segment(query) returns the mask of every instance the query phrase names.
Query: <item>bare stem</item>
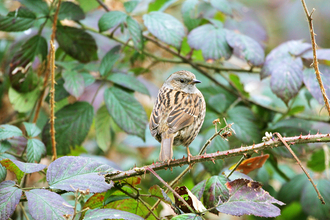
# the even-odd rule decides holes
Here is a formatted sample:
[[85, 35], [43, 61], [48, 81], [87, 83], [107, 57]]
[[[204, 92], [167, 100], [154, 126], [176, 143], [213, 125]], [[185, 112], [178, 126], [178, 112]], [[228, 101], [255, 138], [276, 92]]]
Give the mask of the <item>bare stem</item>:
[[299, 165], [306, 175], [313, 186], [319, 198], [323, 205], [324, 203], [325, 205], [325, 202], [319, 191], [316, 186], [314, 182], [310, 176], [307, 171], [301, 163], [299, 159], [295, 154], [288, 144], [286, 142], [278, 132], [275, 132], [274, 135], [276, 135], [289, 151], [295, 159]]
[[329, 100], [326, 94], [323, 83], [321, 77], [321, 72], [320, 74], [318, 63], [316, 50], [317, 44], [316, 45], [315, 35], [316, 35], [313, 28], [312, 17], [312, 15], [315, 10], [314, 7], [311, 13], [309, 13], [307, 6], [304, 0], [301, 0], [306, 16], [308, 20], [309, 27], [311, 40], [313, 53], [313, 66], [315, 71], [316, 77], [318, 81], [323, 97], [329, 116], [330, 116], [330, 107]]

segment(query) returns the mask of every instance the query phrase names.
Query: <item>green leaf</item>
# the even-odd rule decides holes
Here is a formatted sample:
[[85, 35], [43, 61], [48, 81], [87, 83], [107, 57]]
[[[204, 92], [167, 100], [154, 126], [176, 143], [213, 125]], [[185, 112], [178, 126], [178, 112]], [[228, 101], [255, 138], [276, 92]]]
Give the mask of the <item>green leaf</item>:
[[[324, 171], [326, 167], [325, 166], [325, 153], [323, 149], [319, 149], [314, 152], [313, 153], [311, 157], [308, 161], [307, 164], [308, 167], [313, 170], [313, 171], [320, 172]], [[328, 164], [329, 166], [330, 164], [330, 163]]]
[[184, 29], [183, 25], [175, 18], [171, 15], [161, 12], [151, 12], [151, 13], [143, 15], [144, 24], [152, 34], [158, 38], [162, 41], [177, 48], [180, 48], [184, 35], [185, 37]]
[[61, 3], [59, 12], [58, 17], [59, 20], [65, 20], [63, 19], [74, 20], [83, 20], [85, 17], [85, 15], [83, 11], [80, 6], [72, 2], [66, 1], [65, 1]]
[[82, 75], [84, 80], [84, 83], [85, 87], [86, 87], [94, 83], [95, 81], [94, 75], [93, 77], [90, 73], [86, 72], [82, 72], [82, 73], [79, 74]]
[[31, 137], [35, 137], [39, 135], [41, 131], [36, 125], [36, 124], [24, 122], [23, 123], [28, 136]]
[[111, 142], [111, 137], [110, 128], [111, 118], [109, 114], [105, 105], [104, 105], [97, 111], [95, 119], [95, 124], [96, 140], [99, 147], [105, 152], [109, 149]]
[[40, 92], [39, 88], [37, 88], [30, 92], [26, 93], [19, 93], [14, 89], [11, 86], [8, 93], [9, 99], [13, 106], [16, 111], [25, 113], [31, 110], [35, 104], [39, 97]]
[[77, 98], [81, 96], [83, 94], [85, 86], [84, 77], [79, 73], [75, 71], [68, 71], [68, 70], [62, 72], [62, 76], [65, 82], [64, 84], [64, 88], [73, 96]]
[[32, 27], [33, 23], [35, 22], [36, 16], [33, 12], [28, 9], [24, 7], [20, 7], [17, 11], [13, 11], [8, 13], [7, 17], [0, 15], [0, 30], [3, 31], [11, 32], [22, 31], [26, 30]]
[[102, 77], [103, 76], [107, 76], [111, 70], [114, 64], [120, 57], [120, 48], [121, 48], [118, 44], [118, 46], [113, 47], [103, 58], [100, 65], [99, 71]]
[[232, 54], [232, 50], [229, 46], [226, 39], [226, 33], [224, 28], [210, 24], [205, 24], [194, 29], [189, 33], [188, 38], [188, 44], [193, 48], [197, 50], [202, 50], [203, 56], [205, 60], [211, 59], [216, 60], [222, 58], [229, 59]]
[[141, 1], [137, 0], [134, 0], [130, 1], [124, 2], [124, 6], [127, 13], [131, 13], [136, 7], [139, 3]]
[[302, 191], [300, 202], [302, 206], [304, 212], [308, 215], [310, 215], [317, 219], [330, 219], [330, 189], [329, 184], [330, 186], [330, 181], [326, 179], [318, 179], [320, 180], [315, 180], [315, 183], [320, 192], [324, 199], [325, 203], [326, 204], [322, 204], [319, 199], [314, 189], [312, 184], [309, 183], [304, 185], [304, 187]]
[[130, 16], [128, 16], [126, 20], [126, 21], [130, 35], [132, 38], [134, 45], [134, 47], [138, 50], [143, 50], [144, 44], [144, 39], [143, 37], [141, 28], [138, 22]]
[[197, 0], [187, 0], [182, 4], [181, 11], [183, 19], [185, 25], [188, 29], [190, 31], [195, 28], [199, 25], [202, 19], [198, 18], [197, 8], [199, 1]]
[[56, 39], [62, 49], [69, 55], [81, 62], [85, 63], [89, 62], [93, 60], [97, 60], [97, 46], [94, 38], [90, 34], [85, 31], [81, 29], [76, 28], [67, 26], [58, 25], [56, 32]]
[[104, 97], [105, 103], [108, 110], [111, 116], [120, 128], [121, 128], [126, 132], [130, 134], [136, 135], [141, 138], [145, 141], [145, 132], [147, 121], [147, 116], [142, 106], [133, 96], [119, 88], [114, 86], [104, 91]]
[[0, 183], [4, 181], [5, 181], [7, 174], [7, 169], [3, 166], [0, 164]]
[[19, 169], [18, 166], [9, 159], [4, 159], [0, 161], [1, 165], [5, 167], [6, 167], [6, 169], [12, 172], [16, 175], [17, 181], [19, 183], [20, 183], [24, 175], [24, 172]]
[[143, 83], [142, 83], [134, 77], [126, 74], [116, 73], [115, 74], [111, 74], [107, 79], [119, 85], [128, 89], [142, 93], [148, 95], [150, 95], [148, 90], [144, 85]]
[[20, 3], [24, 5], [29, 9], [32, 11], [40, 14], [47, 15], [49, 14], [49, 11], [47, 3], [43, 0], [19, 0]]
[[236, 55], [240, 58], [245, 59], [246, 61], [254, 66], [260, 66], [263, 64], [265, 55], [264, 50], [258, 42], [248, 36], [241, 34], [239, 34], [233, 31], [226, 30], [226, 39], [228, 43], [234, 50], [235, 55]]
[[[94, 111], [92, 106], [86, 102], [76, 102], [73, 104], [71, 104], [64, 107], [57, 112], [56, 111], [55, 118], [56, 116], [55, 125], [56, 131], [55, 136], [57, 144], [57, 153], [60, 155], [64, 155], [70, 153], [70, 148], [75, 148], [76, 145], [80, 145], [84, 140], [87, 135], [93, 120]], [[42, 139], [45, 144], [47, 148], [47, 152], [51, 153], [51, 141], [49, 132], [50, 128], [49, 122], [44, 128], [42, 132]]]
[[229, 78], [231, 81], [241, 93], [243, 95], [246, 97], [249, 97], [249, 93], [248, 93], [245, 91], [243, 83], [241, 82], [239, 76], [235, 74], [231, 73], [230, 72]]
[[226, 0], [210, 0], [211, 5], [218, 10], [224, 13], [224, 14], [231, 15], [232, 15], [232, 8], [228, 1]]
[[238, 106], [233, 108], [228, 111], [228, 116], [227, 120], [229, 124], [233, 122], [235, 124], [231, 127], [235, 130], [236, 134], [236, 137], [244, 143], [248, 144], [257, 143], [261, 141], [260, 131], [255, 121], [256, 121], [255, 117], [250, 109], [249, 109], [245, 107]]
[[193, 220], [191, 219], [196, 220], [201, 220], [205, 219], [200, 216], [199, 215], [190, 213], [191, 214], [183, 214], [175, 216], [172, 218], [170, 219], [173, 220]]
[[123, 12], [119, 11], [111, 11], [102, 15], [98, 22], [98, 25], [100, 32], [103, 32], [117, 26], [122, 23], [126, 20], [127, 14]]
[[294, 177], [288, 182], [282, 185], [282, 186], [278, 194], [278, 199], [288, 204], [289, 204], [294, 201], [299, 201], [302, 193], [303, 188], [305, 184], [309, 184], [309, 182], [307, 178], [304, 174], [299, 174], [301, 175], [297, 175]]
[[18, 128], [17, 127], [12, 125], [4, 124], [5, 125], [0, 125], [0, 141], [14, 137], [18, 137], [23, 136], [22, 131]]
[[[55, 89], [56, 93], [55, 91], [55, 102], [61, 101], [62, 100], [66, 98], [70, 95], [64, 87], [64, 80], [65, 79], [61, 78], [57, 80], [56, 79]], [[49, 103], [49, 93], [47, 97], [46, 97], [45, 101]]]
[[289, 116], [297, 114], [303, 112], [305, 110], [305, 106], [296, 106], [291, 109], [290, 110], [288, 113]]
[[32, 163], [36, 162], [39, 163], [43, 155], [46, 153], [46, 149], [44, 143], [37, 139], [28, 139], [27, 146], [27, 155], [26, 153], [27, 158], [27, 162]]
[[178, 0], [154, 0], [154, 1], [150, 3], [148, 8], [148, 12], [157, 11], [164, 11], [172, 4]]

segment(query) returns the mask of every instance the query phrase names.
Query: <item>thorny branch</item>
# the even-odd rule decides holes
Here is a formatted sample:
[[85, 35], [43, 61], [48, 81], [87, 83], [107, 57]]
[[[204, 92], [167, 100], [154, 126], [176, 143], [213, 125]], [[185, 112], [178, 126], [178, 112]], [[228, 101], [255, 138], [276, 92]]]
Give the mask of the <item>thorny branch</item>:
[[329, 116], [330, 116], [330, 107], [329, 100], [326, 94], [321, 77], [321, 73], [319, 70], [318, 62], [317, 57], [316, 49], [317, 45], [316, 43], [315, 36], [316, 35], [313, 28], [312, 17], [312, 15], [315, 10], [313, 7], [313, 9], [310, 14], [307, 7], [307, 6], [304, 0], [301, 0], [306, 16], [307, 17], [309, 26], [311, 39], [313, 54], [313, 66], [315, 71], [316, 77], [318, 81], [323, 97]]

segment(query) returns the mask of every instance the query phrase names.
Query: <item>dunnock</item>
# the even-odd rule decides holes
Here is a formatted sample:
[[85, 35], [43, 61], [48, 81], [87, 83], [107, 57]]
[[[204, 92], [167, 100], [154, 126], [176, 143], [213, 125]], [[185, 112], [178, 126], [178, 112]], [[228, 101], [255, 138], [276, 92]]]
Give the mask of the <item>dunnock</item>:
[[173, 154], [173, 146], [183, 145], [187, 148], [188, 160], [190, 163], [190, 156], [189, 145], [195, 138], [199, 132], [204, 120], [206, 108], [204, 98], [201, 92], [195, 86], [196, 83], [201, 83], [201, 81], [197, 80], [194, 74], [188, 71], [183, 70], [174, 73], [169, 76], [159, 91], [150, 119], [149, 126], [152, 136], [161, 143], [161, 148], [159, 158], [160, 161], [171, 161]]

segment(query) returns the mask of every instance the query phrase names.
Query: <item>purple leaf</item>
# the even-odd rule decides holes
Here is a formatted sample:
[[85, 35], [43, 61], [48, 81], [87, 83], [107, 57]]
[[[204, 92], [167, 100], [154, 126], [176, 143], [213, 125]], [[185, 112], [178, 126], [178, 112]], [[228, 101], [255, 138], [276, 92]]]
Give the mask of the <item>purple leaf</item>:
[[287, 56], [286, 58], [281, 59], [281, 64], [273, 67], [271, 71], [271, 90], [280, 98], [286, 103], [292, 98], [296, 96], [303, 82], [303, 66], [301, 58], [295, 58], [291, 56]]
[[74, 191], [74, 189], [86, 190], [89, 189], [92, 193], [99, 192], [103, 192], [111, 188], [113, 184], [107, 184], [105, 181], [104, 176], [99, 173], [110, 172], [114, 170], [113, 168], [107, 165], [98, 162], [93, 159], [84, 157], [65, 156], [56, 160], [49, 165], [47, 173], [47, 180], [51, 188], [61, 189], [68, 191]]
[[230, 3], [226, 0], [210, 0], [211, 5], [218, 10], [224, 13], [224, 14], [231, 15], [232, 15], [232, 9]]
[[157, 11], [153, 11], [148, 14], [143, 15], [144, 24], [152, 34], [158, 38], [162, 41], [177, 48], [180, 48], [182, 40], [185, 35], [184, 28], [182, 24], [175, 18], [171, 15], [161, 12]]
[[247, 215], [253, 215], [263, 217], [275, 217], [280, 215], [280, 209], [272, 204], [285, 205], [283, 203], [270, 196], [269, 193], [263, 190], [260, 183], [244, 179], [238, 179], [227, 183], [226, 185], [229, 190], [229, 198], [226, 202], [216, 208], [220, 212], [236, 216]]
[[282, 65], [283, 60], [282, 59], [286, 60], [290, 59], [288, 57], [294, 56], [298, 56], [305, 52], [306, 51], [311, 49], [311, 44], [307, 43], [303, 43], [303, 41], [301, 40], [294, 40], [283, 43], [271, 51], [267, 56], [263, 67], [261, 71], [261, 79], [262, 79], [268, 76], [272, 75], [272, 70], [277, 67]]
[[[318, 61], [319, 60], [323, 60], [330, 61], [330, 49], [320, 49], [316, 51]], [[314, 51], [310, 50], [308, 51], [302, 55], [302, 58], [310, 60], [313, 60], [313, 52]]]
[[0, 215], [0, 219], [8, 219], [12, 215], [16, 208], [20, 200], [22, 194], [22, 190], [16, 187], [15, 186], [15, 182], [10, 180], [9, 181], [5, 181], [0, 183], [0, 211], [1, 209]]
[[143, 218], [137, 215], [127, 212], [119, 210], [113, 209], [95, 209], [97, 210], [92, 210], [87, 212], [84, 218], [86, 220], [96, 220], [111, 219], [115, 219], [134, 220], [143, 220]]
[[[312, 95], [320, 104], [324, 104], [324, 101], [319, 84], [316, 78], [315, 71], [313, 68], [305, 68], [303, 72], [303, 79], [304, 83], [309, 91]], [[321, 73], [321, 78], [328, 98], [329, 96], [330, 98], [330, 67], [326, 65], [319, 64], [319, 69], [322, 74]]]
[[72, 207], [59, 195], [53, 192], [47, 191], [49, 190], [39, 189], [32, 189], [34, 190], [27, 191], [25, 192], [28, 202], [28, 208], [29, 212], [33, 218], [37, 220], [48, 219], [64, 219], [63, 215], [73, 215], [74, 211], [73, 207]]
[[243, 58], [254, 66], [259, 66], [263, 64], [265, 55], [263, 49], [259, 43], [253, 39], [247, 36], [242, 34], [238, 34], [232, 31], [226, 31], [226, 39], [228, 43], [234, 50], [234, 54], [238, 56], [239, 58]]
[[45, 167], [46, 169], [46, 165], [33, 163], [25, 163], [15, 160], [11, 160], [19, 169], [25, 173], [32, 173], [37, 172], [44, 169]]
[[225, 30], [221, 27], [217, 27], [211, 24], [205, 24], [194, 29], [189, 33], [188, 38], [188, 44], [193, 48], [197, 50], [201, 49], [203, 56], [205, 60], [211, 59], [216, 60], [222, 58], [229, 59], [232, 53], [232, 51], [228, 44], [226, 40], [226, 34]]

